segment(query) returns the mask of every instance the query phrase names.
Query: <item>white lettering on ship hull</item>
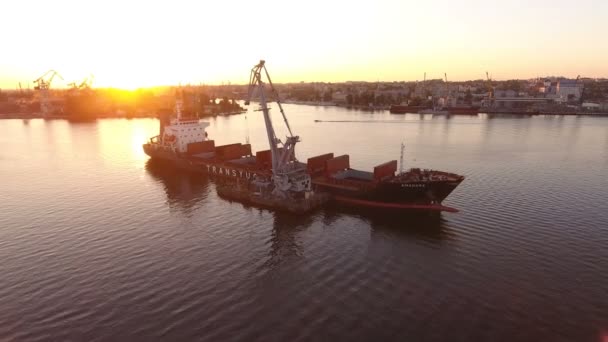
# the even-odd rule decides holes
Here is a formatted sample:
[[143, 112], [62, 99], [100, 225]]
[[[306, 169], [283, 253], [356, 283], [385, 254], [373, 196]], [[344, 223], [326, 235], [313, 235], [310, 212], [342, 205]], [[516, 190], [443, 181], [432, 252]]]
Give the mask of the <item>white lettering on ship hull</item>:
[[401, 187], [404, 188], [424, 188], [425, 186], [425, 184], [401, 184]]
[[206, 165], [207, 167], [208, 174], [214, 175], [218, 175], [232, 177], [236, 178], [255, 179], [257, 175], [255, 172], [244, 171], [242, 170], [231, 169], [223, 167], [219, 167], [208, 165]]

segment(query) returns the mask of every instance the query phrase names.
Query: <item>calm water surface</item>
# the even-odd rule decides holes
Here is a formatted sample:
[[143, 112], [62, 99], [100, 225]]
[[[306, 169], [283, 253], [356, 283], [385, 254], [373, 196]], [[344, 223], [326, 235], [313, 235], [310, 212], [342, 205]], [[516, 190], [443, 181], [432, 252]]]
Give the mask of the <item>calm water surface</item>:
[[[406, 142], [406, 164], [466, 174], [467, 178], [445, 203], [462, 211], [439, 217], [377, 214], [352, 210], [325, 209], [305, 218], [279, 214], [219, 199], [210, 181], [168, 170], [149, 162], [140, 145], [159, 130], [157, 119], [101, 120], [92, 123], [34, 120], [0, 120], [0, 341], [197, 341], [305, 341], [309, 340], [456, 341], [598, 341], [608, 327], [608, 119], [575, 117], [492, 118], [481, 116], [451, 118], [350, 111], [340, 108], [287, 105], [286, 109], [296, 133], [303, 137], [298, 152], [301, 159], [324, 152], [349, 153], [353, 167], [367, 168], [399, 157], [400, 142]], [[220, 144], [250, 140], [255, 151], [268, 148], [260, 111], [245, 115], [212, 119], [209, 134]], [[354, 122], [317, 122], [313, 120], [341, 120]]]

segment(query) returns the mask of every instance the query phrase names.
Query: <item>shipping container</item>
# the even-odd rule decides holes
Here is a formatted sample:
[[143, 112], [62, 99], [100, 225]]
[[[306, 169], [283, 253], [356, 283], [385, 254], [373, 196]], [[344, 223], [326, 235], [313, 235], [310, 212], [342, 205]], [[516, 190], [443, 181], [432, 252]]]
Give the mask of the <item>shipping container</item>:
[[203, 153], [214, 152], [215, 148], [214, 141], [212, 140], [206, 140], [208, 141], [203, 141], [199, 142], [191, 143], [187, 145], [187, 154], [190, 155]]
[[241, 147], [241, 143], [234, 143], [236, 144], [231, 144], [219, 146], [218, 145], [215, 149], [215, 154], [217, 158], [222, 160], [233, 159], [235, 159], [230, 157], [232, 157], [239, 154], [240, 152]]
[[332, 159], [326, 160], [326, 173], [329, 175], [335, 174], [336, 172], [348, 169], [350, 166], [349, 159], [349, 155], [341, 155], [343, 156], [339, 156]]
[[324, 154], [309, 158], [308, 157], [307, 164], [307, 169], [309, 174], [312, 175], [317, 175], [323, 173], [325, 170], [326, 165], [326, 161], [331, 159], [335, 157], [333, 153], [326, 153], [328, 154]]
[[[264, 150], [262, 151], [258, 151], [256, 154], [256, 159], [259, 166], [265, 168], [272, 168], [272, 157], [271, 150]], [[279, 155], [283, 152], [283, 148], [278, 148], [277, 151]], [[290, 160], [290, 161], [294, 161], [296, 159], [292, 156]]]
[[272, 164], [272, 158], [271, 151], [269, 150], [262, 150], [264, 151], [260, 151], [256, 152], [256, 161], [259, 166], [263, 168], [271, 168]]
[[391, 160], [393, 161], [390, 161], [374, 167], [374, 179], [380, 181], [386, 179], [386, 178], [394, 176], [395, 172], [397, 169], [397, 161], [395, 160]]

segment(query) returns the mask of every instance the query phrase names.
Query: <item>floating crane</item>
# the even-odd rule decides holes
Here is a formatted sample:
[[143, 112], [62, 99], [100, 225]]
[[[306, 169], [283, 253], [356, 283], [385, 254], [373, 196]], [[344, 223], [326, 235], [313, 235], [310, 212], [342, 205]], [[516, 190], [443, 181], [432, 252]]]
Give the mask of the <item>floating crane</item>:
[[41, 113], [45, 116], [49, 115], [50, 110], [49, 95], [49, 91], [52, 81], [56, 76], [63, 80], [63, 77], [56, 71], [51, 69], [34, 81], [36, 85], [33, 89], [40, 91], [40, 103]]
[[[288, 197], [288, 192], [306, 192], [311, 191], [311, 181], [310, 177], [306, 171], [305, 165], [298, 162], [295, 156], [295, 146], [300, 140], [299, 136], [294, 136], [284, 111], [281, 105], [278, 93], [275, 89], [265, 65], [265, 61], [261, 60], [258, 64], [254, 66], [251, 70], [248, 95], [244, 105], [249, 105], [256, 88], [259, 96], [261, 110], [263, 113], [272, 161], [272, 185], [274, 185], [273, 194], [279, 197], [284, 198]], [[284, 143], [277, 138], [270, 115], [265, 92], [265, 82], [262, 80], [265, 75], [271, 91], [275, 98], [287, 129], [289, 133]]]

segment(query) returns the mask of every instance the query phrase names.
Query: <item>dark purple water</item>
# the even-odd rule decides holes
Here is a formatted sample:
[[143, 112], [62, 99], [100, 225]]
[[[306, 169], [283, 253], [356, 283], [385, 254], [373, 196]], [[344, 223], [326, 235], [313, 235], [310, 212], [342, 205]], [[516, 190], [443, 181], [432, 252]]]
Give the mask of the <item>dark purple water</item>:
[[[608, 119], [579, 117], [495, 118], [372, 114], [336, 108], [289, 105], [285, 107], [296, 133], [303, 137], [298, 152], [301, 159], [325, 152], [350, 153], [353, 166], [366, 169], [391, 159], [399, 159], [400, 141], [406, 143], [406, 165], [448, 170], [468, 177], [445, 203], [462, 211], [440, 216], [387, 215], [350, 210], [325, 209], [304, 218], [248, 207], [217, 198], [213, 182], [161, 168], [149, 162], [140, 146], [159, 129], [156, 119], [102, 120], [92, 123], [34, 120], [1, 120], [0, 130], [0, 340], [5, 341], [254, 341], [370, 341], [599, 341], [603, 331], [608, 331]], [[209, 134], [220, 144], [245, 140], [248, 135], [255, 151], [268, 148], [259, 111], [247, 115], [212, 119]], [[313, 122], [317, 119], [366, 122]]]

